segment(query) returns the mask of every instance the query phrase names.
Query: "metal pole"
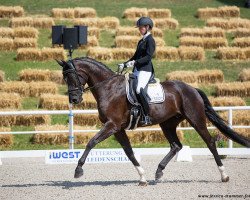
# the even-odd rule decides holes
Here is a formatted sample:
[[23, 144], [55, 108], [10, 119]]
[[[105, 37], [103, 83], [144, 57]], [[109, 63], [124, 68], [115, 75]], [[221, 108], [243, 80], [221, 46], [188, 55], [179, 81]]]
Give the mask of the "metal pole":
[[74, 121], [73, 123], [74, 117], [74, 113], [73, 115], [72, 108], [73, 106], [70, 102], [69, 107], [69, 149], [74, 149], [74, 136], [73, 125]]
[[[228, 114], [228, 119], [229, 127], [232, 128], [233, 121], [232, 110], [232, 109], [227, 110], [229, 111]], [[233, 148], [233, 142], [230, 138], [229, 140], [229, 144], [228, 142], [229, 146], [229, 148]]]

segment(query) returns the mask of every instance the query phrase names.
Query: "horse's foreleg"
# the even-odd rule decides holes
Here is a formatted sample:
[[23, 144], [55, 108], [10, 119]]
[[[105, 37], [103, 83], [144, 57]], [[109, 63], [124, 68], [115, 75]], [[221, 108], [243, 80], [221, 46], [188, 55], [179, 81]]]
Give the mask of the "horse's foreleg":
[[80, 159], [79, 158], [78, 164], [75, 170], [75, 174], [74, 177], [77, 178], [81, 177], [83, 175], [83, 171], [82, 167], [84, 164], [88, 155], [92, 148], [93, 148], [99, 143], [107, 138], [118, 131], [115, 125], [111, 122], [107, 122], [101, 130], [90, 140], [86, 146], [86, 148], [83, 154]]
[[123, 130], [114, 134], [117, 140], [120, 144], [124, 150], [125, 153], [131, 162], [132, 162], [136, 169], [140, 177], [140, 180], [139, 185], [143, 186], [147, 185], [147, 183], [146, 179], [144, 175], [144, 169], [141, 167], [139, 163], [136, 159], [129, 140], [125, 131], [126, 130]]

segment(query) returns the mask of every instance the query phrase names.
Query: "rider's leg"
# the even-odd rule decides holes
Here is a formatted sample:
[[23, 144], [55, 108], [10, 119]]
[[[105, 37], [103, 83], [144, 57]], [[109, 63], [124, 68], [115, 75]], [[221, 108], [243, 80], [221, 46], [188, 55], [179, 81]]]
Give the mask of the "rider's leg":
[[139, 71], [138, 76], [138, 85], [137, 83], [136, 93], [138, 94], [139, 100], [142, 106], [145, 117], [145, 121], [143, 122], [145, 125], [149, 125], [152, 124], [152, 123], [149, 116], [149, 106], [146, 98], [146, 94], [144, 93], [144, 89], [147, 85], [149, 81], [152, 74], [151, 72], [141, 71]]

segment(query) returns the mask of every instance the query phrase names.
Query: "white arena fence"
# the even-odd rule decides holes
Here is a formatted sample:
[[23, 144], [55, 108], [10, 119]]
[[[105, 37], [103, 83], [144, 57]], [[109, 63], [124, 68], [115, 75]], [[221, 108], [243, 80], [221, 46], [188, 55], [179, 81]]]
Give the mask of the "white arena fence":
[[[40, 114], [49, 115], [68, 115], [69, 119], [69, 129], [67, 130], [43, 131], [18, 131], [4, 132], [0, 132], [0, 134], [28, 134], [49, 133], [69, 133], [69, 149], [74, 149], [74, 133], [76, 132], [80, 132], [84, 133], [89, 132], [98, 132], [98, 130], [74, 130], [74, 115], [77, 114], [96, 114], [99, 112], [96, 110], [75, 110], [69, 109], [71, 110], [44, 110], [22, 111], [8, 111], [0, 112], [0, 116], [19, 115], [42, 115]], [[250, 106], [236, 106], [232, 107], [212, 107], [217, 111], [228, 111], [228, 125], [232, 128], [250, 128], [250, 126], [248, 126], [232, 125], [233, 119], [233, 111], [236, 110], [250, 110]], [[147, 131], [162, 130], [159, 128], [137, 128], [137, 129], [133, 131]], [[178, 127], [177, 130], [194, 130], [194, 128], [192, 127]], [[233, 143], [230, 139], [229, 142], [229, 148], [233, 148]], [[208, 129], [217, 129], [214, 127], [208, 127]]]

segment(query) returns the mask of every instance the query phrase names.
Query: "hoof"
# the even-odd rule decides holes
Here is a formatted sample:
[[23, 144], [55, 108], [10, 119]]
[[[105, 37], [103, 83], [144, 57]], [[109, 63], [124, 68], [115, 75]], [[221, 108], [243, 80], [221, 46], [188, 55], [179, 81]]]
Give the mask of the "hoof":
[[155, 175], [155, 182], [161, 182], [161, 179], [163, 175], [163, 174], [162, 170], [161, 172], [157, 172]]
[[222, 182], [228, 182], [229, 180], [229, 176], [228, 176], [224, 178], [222, 178]]
[[140, 181], [138, 186], [147, 186], [148, 184], [149, 183]]
[[74, 178], [80, 178], [83, 174], [83, 169], [81, 167], [77, 167], [75, 170], [75, 173]]

